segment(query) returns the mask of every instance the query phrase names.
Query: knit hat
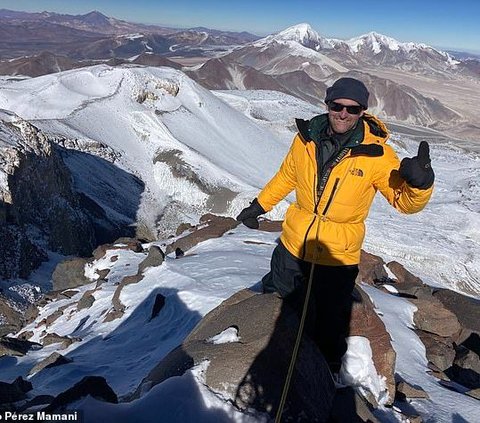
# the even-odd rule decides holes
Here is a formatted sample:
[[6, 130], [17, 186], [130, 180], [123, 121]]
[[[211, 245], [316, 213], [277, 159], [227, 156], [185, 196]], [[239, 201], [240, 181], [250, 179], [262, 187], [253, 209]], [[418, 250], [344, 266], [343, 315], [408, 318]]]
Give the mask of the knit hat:
[[368, 107], [368, 103], [369, 93], [364, 83], [356, 79], [352, 78], [345, 77], [337, 80], [331, 87], [327, 88], [326, 93], [325, 103], [327, 104], [331, 101], [341, 98], [351, 99], [355, 101], [365, 109], [369, 108]]

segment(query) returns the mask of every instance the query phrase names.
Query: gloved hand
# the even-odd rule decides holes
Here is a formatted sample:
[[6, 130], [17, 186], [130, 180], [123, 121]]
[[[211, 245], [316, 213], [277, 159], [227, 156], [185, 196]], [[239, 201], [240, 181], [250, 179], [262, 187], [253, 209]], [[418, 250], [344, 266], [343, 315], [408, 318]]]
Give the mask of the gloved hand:
[[258, 229], [259, 225], [257, 218], [260, 215], [266, 213], [266, 212], [258, 202], [257, 198], [255, 198], [248, 207], [244, 208], [236, 218], [237, 221], [241, 221], [243, 224], [252, 229]]
[[422, 141], [419, 146], [417, 156], [410, 158], [404, 158], [401, 162], [399, 170], [400, 176], [412, 187], [420, 189], [428, 189], [433, 185], [434, 179], [434, 173], [431, 167], [431, 161], [429, 153], [429, 145], [426, 141]]

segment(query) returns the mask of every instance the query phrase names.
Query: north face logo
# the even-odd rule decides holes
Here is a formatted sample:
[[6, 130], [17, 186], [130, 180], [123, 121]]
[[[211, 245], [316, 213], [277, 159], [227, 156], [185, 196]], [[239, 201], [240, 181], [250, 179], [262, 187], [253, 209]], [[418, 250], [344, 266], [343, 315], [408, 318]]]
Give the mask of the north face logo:
[[350, 170], [350, 173], [355, 176], [363, 177], [364, 173], [363, 175], [363, 171], [364, 170], [355, 168]]

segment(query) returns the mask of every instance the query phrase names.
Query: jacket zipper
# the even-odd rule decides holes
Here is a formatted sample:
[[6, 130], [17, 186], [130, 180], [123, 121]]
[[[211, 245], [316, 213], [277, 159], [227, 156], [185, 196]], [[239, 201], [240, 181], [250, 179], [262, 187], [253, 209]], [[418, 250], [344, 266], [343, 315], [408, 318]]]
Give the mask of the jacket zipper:
[[337, 177], [334, 183], [334, 185], [326, 205], [322, 213], [323, 216], [325, 216], [332, 202], [334, 195], [339, 183], [340, 179], [341, 178]]
[[[348, 148], [343, 148], [334, 160], [329, 163], [327, 168], [323, 173], [321, 178], [318, 183], [318, 186], [316, 192], [317, 201], [316, 201], [314, 209], [314, 216], [306, 232], [304, 237], [303, 248], [301, 259], [304, 260], [306, 253], [306, 243], [308, 236], [308, 234], [314, 223], [317, 217], [317, 211], [319, 203], [329, 177], [333, 169], [348, 153], [350, 149]], [[333, 188], [328, 200], [325, 208], [322, 215], [325, 215], [328, 210], [333, 199], [334, 194], [337, 188], [340, 178], [336, 178]]]

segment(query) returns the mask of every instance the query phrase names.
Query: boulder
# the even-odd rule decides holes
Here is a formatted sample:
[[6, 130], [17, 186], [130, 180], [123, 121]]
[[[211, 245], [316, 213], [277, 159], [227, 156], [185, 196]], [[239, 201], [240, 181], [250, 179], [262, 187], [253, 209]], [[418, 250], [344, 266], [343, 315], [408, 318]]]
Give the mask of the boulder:
[[56, 352], [54, 352], [46, 358], [38, 363], [29, 371], [29, 376], [39, 372], [44, 369], [59, 366], [65, 364], [71, 363], [73, 360], [62, 355]]
[[446, 370], [445, 373], [453, 380], [470, 389], [476, 389], [480, 388], [480, 357], [474, 352], [463, 347], [459, 347], [457, 350], [457, 354], [452, 367]]
[[442, 337], [453, 337], [458, 335], [461, 331], [461, 326], [455, 314], [445, 308], [440, 301], [432, 297], [431, 299], [412, 299], [410, 300], [417, 308], [414, 314], [414, 323], [418, 329], [438, 335]]
[[0, 404], [3, 404], [16, 402], [26, 398], [26, 393], [32, 390], [32, 385], [29, 381], [23, 380], [23, 378], [19, 376], [13, 383], [0, 382]]
[[266, 219], [261, 219], [263, 218], [259, 219], [259, 230], [266, 232], [281, 232], [282, 230], [282, 225], [283, 221], [273, 221]]
[[80, 299], [77, 304], [77, 310], [81, 310], [86, 308], [90, 308], [94, 303], [95, 301], [95, 297], [91, 294], [95, 291], [93, 290], [89, 290], [84, 293], [84, 294]]
[[358, 284], [362, 282], [372, 285], [376, 283], [388, 280], [388, 275], [384, 267], [385, 264], [382, 258], [366, 252], [362, 250], [361, 255], [359, 266], [359, 273], [357, 277]]
[[118, 397], [103, 377], [95, 376], [86, 376], [72, 387], [61, 393], [42, 411], [52, 413], [58, 410], [62, 410], [62, 408], [80, 399], [89, 395], [98, 400], [113, 403], [118, 403]]
[[147, 257], [139, 264], [138, 273], [142, 273], [149, 267], [155, 267], [159, 266], [163, 263], [165, 256], [162, 250], [157, 246], [153, 245], [149, 248]]
[[414, 331], [419, 337], [426, 349], [426, 356], [429, 361], [435, 365], [437, 369], [443, 372], [452, 365], [456, 355], [452, 340], [447, 337], [442, 337], [435, 334], [419, 330]]
[[155, 299], [154, 304], [152, 308], [152, 311], [150, 319], [151, 320], [158, 316], [158, 315], [163, 308], [164, 307], [166, 298], [162, 294], [158, 293], [157, 292]]
[[402, 284], [406, 283], [421, 286], [423, 285], [423, 281], [404, 268], [404, 266], [397, 262], [393, 261], [386, 264], [389, 269], [395, 276], [397, 280], [397, 283]]
[[404, 268], [401, 264], [395, 261], [387, 263], [387, 266], [391, 272], [395, 275], [396, 281], [395, 287], [397, 290], [400, 296], [412, 298], [421, 298], [430, 299], [434, 289], [423, 283], [423, 281]]
[[[189, 368], [208, 360], [209, 364], [205, 372], [205, 382], [208, 388], [216, 392], [222, 392], [223, 397], [244, 411], [250, 408], [269, 413], [273, 417], [277, 411], [291, 357], [299, 323], [296, 313], [274, 294], [257, 294], [246, 289], [237, 293], [205, 316], [183, 343], [156, 366], [142, 382], [134, 396], [137, 397], [146, 390], [172, 376], [181, 374]], [[283, 416], [284, 421], [325, 421], [329, 415], [335, 391], [334, 385], [326, 362], [313, 342], [307, 337], [303, 337], [292, 378]], [[228, 330], [229, 338], [222, 337]]]
[[446, 289], [436, 289], [433, 294], [435, 298], [441, 302], [443, 306], [456, 315], [462, 327], [474, 333], [480, 334], [480, 300]]
[[372, 359], [378, 374], [385, 378], [388, 395], [388, 399], [387, 404], [392, 404], [395, 396], [395, 368], [396, 354], [391, 343], [390, 335], [387, 331], [385, 326], [380, 317], [376, 314], [374, 306], [367, 294], [357, 285], [355, 289], [355, 296], [357, 300], [353, 304], [350, 326], [350, 336], [362, 336], [369, 340], [372, 351]]
[[21, 339], [20, 339], [5, 336], [0, 339], [0, 357], [5, 355], [10, 356], [23, 356], [31, 349], [39, 349], [43, 347], [40, 344]]
[[117, 287], [112, 298], [112, 304], [115, 312], [121, 312], [123, 316], [123, 312], [125, 307], [120, 300], [120, 296], [121, 292], [126, 285], [137, 283], [142, 280], [144, 276], [138, 273], [135, 275], [125, 276]]
[[429, 399], [429, 395], [420, 387], [415, 387], [404, 381], [400, 381], [396, 387], [396, 398], [404, 401], [408, 399]]
[[43, 337], [42, 342], [43, 346], [47, 346], [48, 345], [58, 343], [62, 343], [61, 348], [64, 349], [71, 345], [72, 343], [77, 342], [81, 340], [81, 338], [65, 336], [62, 336], [55, 333], [48, 333]]
[[85, 266], [89, 261], [83, 258], [66, 259], [58, 264], [55, 269], [52, 276], [53, 286], [53, 291], [60, 291], [85, 285], [92, 282], [85, 276]]

